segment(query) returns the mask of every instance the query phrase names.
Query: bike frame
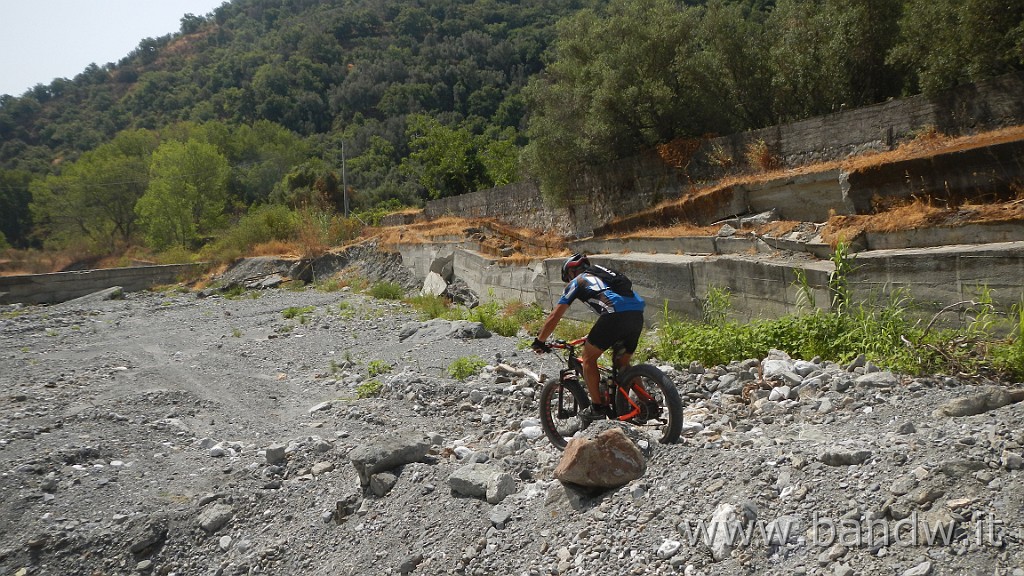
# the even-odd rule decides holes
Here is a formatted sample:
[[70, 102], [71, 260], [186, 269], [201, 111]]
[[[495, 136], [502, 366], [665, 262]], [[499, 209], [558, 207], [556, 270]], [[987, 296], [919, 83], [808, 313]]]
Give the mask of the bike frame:
[[[620, 372], [617, 366], [617, 360], [624, 351], [617, 342], [612, 348], [612, 368], [598, 366], [601, 377], [609, 377], [615, 384], [615, 389], [611, 404], [614, 410], [616, 404], [614, 395], [621, 395], [631, 409], [625, 414], [617, 414], [615, 419], [621, 421], [627, 421], [640, 415], [642, 410], [640, 406], [630, 397], [630, 390], [644, 401], [654, 400], [642, 386], [632, 387], [620, 380]], [[577, 380], [585, 386], [582, 361], [576, 354], [576, 350], [585, 344], [586, 337], [569, 341], [557, 340], [549, 343], [550, 348], [563, 350], [565, 354], [564, 359], [569, 370], [575, 373]], [[560, 390], [559, 404], [561, 409], [562, 398]], [[564, 372], [560, 376], [564, 381], [565, 377]]]

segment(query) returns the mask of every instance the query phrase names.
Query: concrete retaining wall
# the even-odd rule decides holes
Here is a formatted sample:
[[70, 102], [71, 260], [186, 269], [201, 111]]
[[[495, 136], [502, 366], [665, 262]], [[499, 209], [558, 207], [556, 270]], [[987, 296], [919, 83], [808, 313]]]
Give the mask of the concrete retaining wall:
[[[591, 255], [592, 260], [620, 270], [632, 278], [635, 288], [648, 302], [647, 322], [655, 324], [666, 310], [683, 318], [700, 319], [702, 305], [711, 289], [727, 290], [731, 296], [731, 315], [739, 321], [777, 317], [830, 306], [829, 277], [834, 269], [832, 261], [794, 258], [758, 258], [741, 254], [700, 255], [622, 253]], [[882, 250], [857, 254], [852, 259], [854, 270], [847, 279], [855, 301], [884, 306], [896, 290], [903, 290], [915, 303], [912, 313], [928, 318], [949, 304], [978, 298], [981, 287], [988, 287], [996, 307], [1006, 312], [1024, 296], [1024, 241], [995, 244], [952, 246], [935, 249]], [[554, 307], [564, 288], [560, 278], [561, 258], [545, 259], [522, 265], [498, 264], [496, 260], [471, 250], [456, 248], [454, 252], [455, 276], [464, 280], [484, 300], [535, 302], [547, 311]], [[573, 305], [566, 317], [587, 322], [594, 318], [585, 306]], [[416, 251], [403, 252], [403, 258], [411, 268], [423, 268], [405, 259]], [[957, 320], [952, 317], [941, 319], [943, 323]]]
[[154, 286], [175, 283], [197, 274], [205, 268], [205, 264], [179, 264], [95, 270], [29, 275], [24, 275], [0, 277], [0, 303], [47, 304], [62, 302], [83, 296], [109, 288], [119, 286], [128, 292], [148, 289]]
[[853, 261], [854, 271], [850, 276], [850, 287], [855, 295], [871, 295], [876, 299], [882, 299], [897, 290], [906, 290], [921, 307], [924, 314], [933, 313], [948, 305], [967, 300], [977, 300], [983, 289], [990, 290], [995, 303], [1004, 310], [1008, 310], [1024, 298], [1024, 241], [978, 245], [961, 245], [922, 249], [881, 250], [857, 254]]

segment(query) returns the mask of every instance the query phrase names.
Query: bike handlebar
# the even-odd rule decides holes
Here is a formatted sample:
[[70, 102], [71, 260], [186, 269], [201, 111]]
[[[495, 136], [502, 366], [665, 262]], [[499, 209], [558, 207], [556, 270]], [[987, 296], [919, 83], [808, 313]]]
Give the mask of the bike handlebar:
[[584, 337], [568, 341], [561, 339], [549, 339], [546, 343], [549, 347], [557, 349], [566, 349], [579, 347], [587, 341], [586, 337]]

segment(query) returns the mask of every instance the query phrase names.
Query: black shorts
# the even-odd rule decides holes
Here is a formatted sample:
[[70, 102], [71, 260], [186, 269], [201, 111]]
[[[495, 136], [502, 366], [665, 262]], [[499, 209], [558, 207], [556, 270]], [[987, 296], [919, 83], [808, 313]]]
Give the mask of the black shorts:
[[634, 353], [637, 347], [639, 339], [644, 327], [643, 311], [629, 311], [601, 315], [592, 328], [587, 338], [588, 342], [602, 350], [606, 350], [611, 347], [617, 342], [621, 342], [626, 352], [630, 354]]

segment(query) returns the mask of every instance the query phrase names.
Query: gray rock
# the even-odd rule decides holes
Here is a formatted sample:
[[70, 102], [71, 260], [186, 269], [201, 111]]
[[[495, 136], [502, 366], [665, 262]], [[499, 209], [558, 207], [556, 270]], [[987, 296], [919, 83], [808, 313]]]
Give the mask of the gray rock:
[[956, 417], [980, 414], [1022, 400], [1022, 395], [1020, 391], [1011, 392], [1003, 388], [995, 387], [988, 387], [983, 392], [966, 397], [953, 399], [932, 412], [935, 417]]
[[855, 383], [856, 387], [871, 388], [892, 388], [899, 385], [899, 380], [893, 372], [885, 371], [878, 371], [865, 374], [856, 378]]
[[168, 533], [168, 521], [166, 517], [160, 516], [146, 516], [141, 519], [131, 523], [127, 530], [126, 539], [130, 542], [129, 549], [132, 554], [138, 554], [161, 543], [165, 540]]
[[579, 487], [569, 484], [564, 484], [560, 482], [552, 482], [548, 487], [545, 497], [544, 505], [549, 515], [553, 517], [563, 516], [571, 513], [585, 510], [589, 501], [589, 494]]
[[449, 485], [452, 490], [460, 495], [485, 499], [492, 504], [500, 503], [506, 497], [515, 492], [515, 481], [513, 477], [495, 465], [473, 463], [458, 469], [449, 476]]
[[491, 335], [481, 323], [463, 320], [451, 321], [437, 318], [422, 323], [418, 322], [410, 323], [403, 326], [399, 334], [399, 342], [420, 343], [431, 342], [454, 338], [459, 339], [476, 339], [489, 338]]
[[210, 535], [217, 531], [230, 521], [234, 514], [234, 510], [233, 506], [226, 504], [216, 504], [206, 508], [199, 514], [198, 521], [201, 528]]
[[415, 553], [404, 558], [398, 569], [399, 574], [403, 575], [412, 573], [424, 560], [424, 556], [419, 553]]
[[940, 463], [936, 468], [938, 472], [942, 473], [951, 478], [960, 478], [987, 467], [984, 462], [971, 460], [951, 460]]
[[1019, 453], [1010, 451], [1003, 451], [1000, 461], [1003, 466], [1008, 470], [1019, 470], [1024, 468], [1024, 458]]
[[863, 449], [854, 451], [838, 450], [827, 450], [821, 456], [821, 461], [827, 465], [832, 466], [839, 466], [858, 465], [863, 463], [869, 459], [874, 453], [869, 450]]
[[911, 422], [906, 422], [901, 424], [897, 430], [898, 434], [904, 435], [916, 433], [916, 429], [915, 425]]
[[318, 462], [311, 467], [311, 472], [315, 477], [320, 475], [334, 470], [335, 466], [333, 462]]
[[374, 474], [392, 469], [405, 464], [422, 461], [430, 448], [430, 442], [423, 435], [416, 432], [405, 431], [388, 438], [378, 443], [359, 446], [355, 448], [349, 453], [349, 457], [358, 474], [361, 485], [365, 487], [369, 485], [370, 479]]
[[742, 515], [737, 507], [728, 503], [721, 503], [714, 512], [708, 525], [708, 532], [710, 539], [709, 547], [714, 560], [719, 562], [728, 559], [737, 543], [728, 535], [739, 533], [742, 529]]
[[838, 564], [834, 566], [833, 571], [834, 576], [854, 576], [855, 572], [852, 567], [846, 564]]
[[491, 524], [496, 528], [503, 529], [512, 516], [512, 514], [510, 510], [502, 506], [495, 506], [492, 510], [489, 517]]
[[390, 493], [397, 483], [398, 477], [390, 472], [379, 472], [370, 477], [369, 490], [377, 497], [382, 497]]
[[419, 293], [425, 295], [439, 296], [444, 293], [448, 286], [447, 283], [441, 275], [432, 271], [427, 274], [424, 280], [423, 285]]
[[932, 568], [931, 562], [925, 561], [917, 565], [904, 571], [901, 576], [928, 576], [931, 574]]
[[915, 476], [907, 474], [894, 481], [890, 488], [891, 493], [897, 496], [901, 496], [909, 493], [916, 488], [918, 484], [918, 480]]

